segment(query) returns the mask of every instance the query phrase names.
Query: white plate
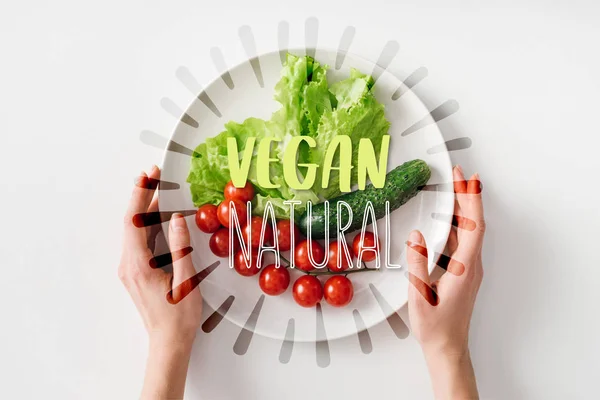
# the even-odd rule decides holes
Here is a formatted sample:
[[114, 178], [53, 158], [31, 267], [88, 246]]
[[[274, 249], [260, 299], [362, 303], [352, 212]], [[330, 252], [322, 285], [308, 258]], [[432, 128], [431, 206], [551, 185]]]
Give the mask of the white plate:
[[[254, 333], [284, 340], [289, 319], [294, 318], [294, 341], [313, 341], [338, 338], [354, 334], [358, 331], [353, 311], [358, 310], [367, 328], [381, 322], [406, 303], [408, 284], [405, 273], [404, 243], [411, 229], [419, 229], [425, 235], [430, 255], [442, 251], [448, 236], [454, 202], [452, 193], [428, 191], [420, 194], [391, 214], [391, 262], [403, 265], [402, 269], [360, 273], [349, 275], [356, 291], [352, 302], [346, 308], [334, 308], [322, 301], [324, 329], [317, 329], [316, 309], [304, 309], [294, 302], [291, 292], [292, 283], [301, 273], [293, 270], [291, 287], [282, 295], [274, 297], [266, 296], [254, 328]], [[275, 85], [279, 78], [282, 67], [279, 51], [258, 56], [265, 87], [260, 86], [249, 60], [228, 71], [235, 85], [232, 90], [219, 77], [204, 90], [222, 113], [221, 119], [196, 97], [186, 112], [199, 123], [198, 129], [180, 122], [172, 135], [172, 140], [192, 149], [205, 140], [223, 131], [224, 124], [231, 120], [241, 122], [250, 116], [268, 119], [279, 106], [273, 99]], [[386, 116], [391, 123], [390, 133], [392, 137], [388, 164], [390, 170], [406, 161], [419, 158], [427, 162], [433, 172], [429, 183], [452, 182], [451, 162], [447, 152], [428, 154], [427, 149], [442, 144], [444, 140], [436, 124], [432, 122], [414, 133], [403, 137], [401, 133], [415, 123], [429, 116], [429, 112], [415, 94], [407, 90], [397, 101], [392, 101], [392, 95], [402, 83], [390, 73], [384, 71], [377, 81], [374, 91], [378, 100], [386, 105]], [[212, 308], [217, 309], [230, 296], [236, 297], [225, 317], [241, 327], [245, 325], [262, 294], [258, 284], [258, 275], [244, 278], [228, 268], [228, 260], [215, 257], [208, 247], [209, 235], [199, 232], [191, 215], [187, 220], [191, 231], [194, 263], [198, 271], [219, 259], [222, 264], [202, 282], [201, 289], [204, 299]], [[180, 183], [181, 190], [160, 191], [160, 211], [194, 209], [186, 179], [190, 165], [190, 157], [166, 150], [163, 165], [162, 180]], [[349, 77], [350, 66], [370, 74], [374, 69], [374, 63], [348, 53], [340, 70], [331, 67], [327, 74], [329, 83]], [[322, 64], [335, 65], [337, 52], [317, 49], [316, 58]], [[392, 308], [381, 307], [368, 284], [373, 284]], [[383, 219], [377, 222], [381, 243], [385, 243], [385, 224]], [[447, 222], [432, 219], [432, 212], [449, 215]], [[304, 50], [290, 50], [295, 54], [305, 54]], [[430, 272], [434, 265], [430, 259]], [[352, 236], [347, 238], [351, 244]]]

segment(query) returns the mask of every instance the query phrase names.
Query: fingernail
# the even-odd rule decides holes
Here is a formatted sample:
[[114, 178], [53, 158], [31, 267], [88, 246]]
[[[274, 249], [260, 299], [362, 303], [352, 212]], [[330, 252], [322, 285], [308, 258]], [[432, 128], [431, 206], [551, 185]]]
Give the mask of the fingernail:
[[182, 231], [186, 228], [186, 223], [183, 215], [179, 213], [174, 213], [171, 218], [171, 222], [172, 230], [175, 231]]
[[421, 238], [419, 231], [415, 230], [414, 230], [410, 232], [409, 237], [409, 241], [413, 243], [417, 243], [420, 242]]
[[458, 171], [459, 172], [462, 174], [463, 172], [462, 166], [458, 164], [457, 163], [456, 168]]
[[475, 173], [473, 176], [474, 179], [479, 181], [480, 179], [480, 177], [478, 173]]
[[151, 173], [152, 173], [156, 172], [159, 168], [155, 165], [154, 164], [151, 168]]

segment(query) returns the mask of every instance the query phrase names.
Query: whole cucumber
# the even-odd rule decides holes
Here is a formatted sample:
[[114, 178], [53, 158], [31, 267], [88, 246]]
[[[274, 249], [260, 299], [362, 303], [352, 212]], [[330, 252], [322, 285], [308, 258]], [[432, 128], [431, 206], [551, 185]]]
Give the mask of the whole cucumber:
[[[365, 189], [348, 193], [329, 200], [329, 210], [328, 221], [331, 238], [337, 230], [337, 203], [342, 200], [349, 205], [353, 212], [353, 219], [347, 233], [360, 229], [362, 225], [364, 211], [368, 201], [372, 202], [376, 218], [379, 219], [385, 216], [385, 207], [386, 201], [390, 201], [390, 213], [400, 207], [417, 194], [422, 186], [426, 185], [431, 175], [430, 167], [423, 161], [418, 159], [404, 163], [387, 173], [385, 183], [382, 188], [374, 188], [372, 184], [366, 185]], [[326, 216], [324, 203], [313, 205], [310, 219], [307, 212], [300, 216], [298, 224], [302, 233], [306, 236], [309, 223], [311, 226], [311, 234], [313, 239], [321, 239], [325, 237], [325, 228]], [[342, 227], [346, 224], [349, 218], [347, 209], [342, 206]]]

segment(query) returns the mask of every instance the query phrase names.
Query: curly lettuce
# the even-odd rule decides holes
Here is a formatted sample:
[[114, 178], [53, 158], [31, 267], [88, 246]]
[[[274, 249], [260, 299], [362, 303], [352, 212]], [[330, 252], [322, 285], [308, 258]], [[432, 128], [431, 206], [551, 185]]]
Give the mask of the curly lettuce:
[[[253, 204], [253, 214], [262, 215], [266, 202], [271, 200], [277, 218], [290, 218], [290, 209], [283, 202], [287, 200], [299, 200], [303, 203], [296, 207], [297, 215], [303, 211], [307, 200], [316, 203], [339, 194], [339, 177], [334, 170], [327, 189], [321, 188], [320, 174], [311, 190], [296, 190], [288, 186], [283, 177], [282, 159], [287, 145], [292, 137], [302, 135], [313, 137], [318, 145], [313, 149], [303, 142], [298, 152], [298, 162], [322, 165], [325, 152], [333, 137], [340, 134], [350, 136], [353, 144], [353, 164], [355, 166], [360, 138], [371, 138], [378, 156], [382, 136], [387, 133], [390, 124], [385, 118], [383, 105], [377, 102], [372, 94], [373, 78], [353, 69], [349, 78], [329, 86], [327, 79], [327, 67], [307, 56], [296, 56], [288, 53], [279, 81], [275, 87], [275, 100], [282, 105], [268, 121], [250, 117], [241, 123], [231, 121], [225, 125], [225, 130], [197, 147], [192, 159], [188, 179], [193, 201], [196, 206], [220, 203], [223, 199], [223, 190], [230, 178], [227, 150], [227, 138], [235, 137], [241, 158], [249, 137], [255, 137], [258, 144], [262, 138], [271, 137], [279, 138], [279, 142], [272, 150], [272, 155], [280, 161], [270, 163], [270, 179], [278, 188], [264, 188], [259, 185], [256, 172], [256, 152], [251, 160], [248, 180], [254, 184], [256, 195]], [[339, 157], [335, 156], [334, 163], [339, 163]], [[300, 176], [306, 173], [299, 167]], [[357, 173], [352, 174], [355, 184]]]

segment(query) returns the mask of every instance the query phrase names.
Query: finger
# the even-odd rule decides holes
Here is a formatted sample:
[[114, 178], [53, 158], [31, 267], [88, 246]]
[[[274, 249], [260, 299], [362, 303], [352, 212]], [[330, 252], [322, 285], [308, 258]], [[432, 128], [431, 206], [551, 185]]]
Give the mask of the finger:
[[164, 254], [159, 255], [154, 257], [150, 259], [149, 264], [151, 268], [155, 269], [164, 267], [173, 264], [173, 262], [183, 258], [192, 252], [193, 250], [192, 246], [187, 246], [187, 247]]
[[456, 250], [458, 246], [457, 229], [453, 227], [451, 227], [448, 239], [445, 250], [447, 254], [453, 254]]
[[477, 227], [477, 223], [473, 220], [469, 218], [463, 216], [457, 215], [453, 215], [453, 218], [451, 224], [459, 229], [470, 231], [474, 231]]
[[439, 299], [437, 293], [428, 285], [419, 278], [413, 274], [409, 272], [408, 275], [409, 281], [411, 284], [409, 287], [409, 298], [415, 299], [422, 298], [426, 300], [430, 305], [435, 306], [439, 303]]
[[482, 186], [479, 178], [479, 174], [475, 173], [469, 180], [467, 184], [467, 193], [470, 194], [480, 194], [482, 190]]
[[136, 179], [135, 187], [134, 187], [126, 215], [124, 220], [126, 233], [125, 234], [125, 239], [129, 245], [144, 247], [146, 246], [146, 233], [144, 229], [140, 229], [135, 226], [135, 218], [139, 213], [143, 213], [147, 211], [149, 205], [149, 201], [147, 198], [147, 190], [145, 187], [149, 179], [144, 171]]
[[[447, 241], [445, 250], [446, 254], [451, 254], [455, 252], [458, 246], [457, 228], [451, 225], [448, 239]], [[455, 199], [454, 215], [461, 216], [462, 214], [460, 207], [457, 200]]]
[[157, 193], [154, 193], [153, 197], [152, 197], [150, 205], [148, 209], [148, 212], [156, 212], [159, 210], [158, 197]]
[[137, 214], [148, 212], [149, 207], [156, 191], [156, 185], [152, 183], [152, 182], [157, 180], [160, 176], [160, 170], [154, 165], [148, 175], [144, 172], [136, 179], [128, 213], [134, 221]]
[[469, 260], [474, 259], [481, 250], [483, 243], [483, 239], [486, 227], [483, 212], [483, 208], [481, 196], [479, 178], [478, 174], [474, 174], [469, 181], [473, 193], [465, 195], [469, 197], [466, 205], [461, 207], [464, 218], [459, 222], [458, 226], [463, 228], [460, 237], [459, 243], [455, 257], [462, 260]]
[[456, 194], [463, 194], [467, 193], [467, 183], [464, 177], [462, 168], [460, 165], [456, 165], [453, 169], [454, 190]]
[[[190, 245], [190, 236], [186, 221], [182, 214], [175, 213], [172, 217], [170, 222], [169, 243], [169, 247], [172, 254], [176, 254], [191, 246]], [[189, 278], [196, 274], [196, 272], [190, 256], [184, 256], [174, 261], [173, 266], [173, 289]]]
[[[162, 229], [162, 224], [157, 224], [144, 228], [146, 229], [147, 241], [148, 247], [153, 253], [156, 247], [156, 240], [158, 235]], [[154, 213], [158, 211], [159, 207], [158, 206], [158, 196], [156, 191], [149, 207], [148, 212]]]
[[461, 210], [465, 207], [466, 203], [467, 183], [464, 177], [463, 171], [461, 166], [457, 164], [453, 169], [454, 193], [455, 191], [456, 200]]
[[467, 191], [469, 194], [469, 217], [477, 222], [480, 222], [484, 224], [484, 215], [482, 197], [481, 193], [482, 191], [482, 185], [480, 179], [479, 174], [475, 173], [470, 179], [468, 183]]
[[147, 189], [147, 201], [150, 206], [157, 192], [157, 188], [159, 184], [161, 172], [159, 168], [154, 164], [148, 174], [147, 185], [145, 188]]
[[425, 299], [430, 305], [437, 305], [437, 296], [430, 287], [429, 282], [428, 261], [426, 244], [422, 235], [419, 231], [415, 230], [410, 233], [407, 245], [408, 280], [411, 284], [409, 287], [409, 296], [414, 299], [421, 297]]
[[449, 256], [445, 254], [440, 254], [436, 263], [439, 267], [451, 274], [457, 276], [459, 276], [463, 274], [465, 270], [464, 264], [456, 259]]

